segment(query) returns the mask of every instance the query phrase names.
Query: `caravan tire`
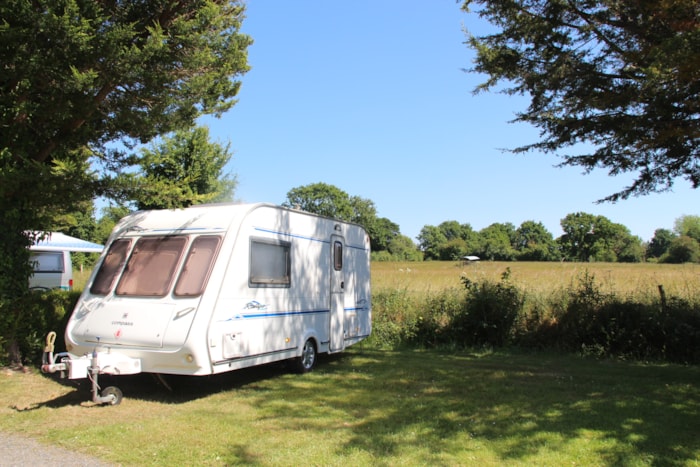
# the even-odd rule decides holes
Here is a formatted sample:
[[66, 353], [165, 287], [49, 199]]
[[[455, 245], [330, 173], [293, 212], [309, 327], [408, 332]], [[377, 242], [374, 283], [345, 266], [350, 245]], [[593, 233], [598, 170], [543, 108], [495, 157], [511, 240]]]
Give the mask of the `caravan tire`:
[[302, 352], [301, 356], [295, 359], [295, 365], [297, 373], [305, 373], [310, 372], [313, 368], [315, 364], [317, 356], [316, 347], [314, 342], [312, 339], [308, 339], [305, 343]]

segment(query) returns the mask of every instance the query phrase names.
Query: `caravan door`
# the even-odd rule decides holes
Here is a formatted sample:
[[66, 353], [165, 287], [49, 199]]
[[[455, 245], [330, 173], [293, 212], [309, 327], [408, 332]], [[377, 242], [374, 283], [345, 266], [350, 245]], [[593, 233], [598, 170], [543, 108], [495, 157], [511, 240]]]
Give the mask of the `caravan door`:
[[330, 260], [331, 275], [330, 332], [330, 351], [335, 352], [343, 350], [345, 346], [344, 325], [344, 298], [345, 280], [343, 260], [344, 240], [342, 236], [331, 235], [331, 262]]

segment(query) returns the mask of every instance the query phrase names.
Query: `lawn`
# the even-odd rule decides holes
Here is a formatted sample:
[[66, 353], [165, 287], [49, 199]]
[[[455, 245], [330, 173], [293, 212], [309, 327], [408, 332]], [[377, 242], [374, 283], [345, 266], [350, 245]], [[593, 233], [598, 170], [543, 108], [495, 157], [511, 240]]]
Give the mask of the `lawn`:
[[175, 392], [169, 392], [146, 375], [117, 378], [114, 382], [122, 388], [126, 397], [120, 406], [90, 407], [87, 382], [80, 387], [39, 374], [4, 371], [0, 377], [0, 431], [18, 433], [124, 465], [451, 465], [700, 465], [700, 368], [586, 359], [573, 356], [514, 352], [452, 353], [413, 350], [381, 351], [356, 346], [339, 355], [325, 356], [314, 372], [304, 375], [291, 374], [278, 364], [214, 377], [174, 379]]
[[[91, 407], [88, 380], [70, 381], [42, 375], [36, 370], [22, 372], [0, 369], [0, 431], [16, 433], [124, 465], [381, 465], [512, 465], [639, 465], [700, 466], [700, 367], [584, 358], [573, 355], [511, 351], [450, 352], [433, 350], [378, 350], [365, 343], [333, 356], [324, 356], [311, 374], [295, 375], [279, 364], [208, 377], [171, 378], [172, 393], [149, 375], [102, 378], [103, 387], [112, 383], [122, 389], [125, 397], [121, 405]], [[373, 291], [404, 290], [417, 297], [451, 288], [462, 288], [460, 278], [496, 280], [509, 267], [512, 281], [530, 292], [548, 294], [570, 286], [582, 274], [591, 274], [607, 289], [615, 293], [654, 296], [660, 284], [671, 295], [697, 300], [700, 265], [536, 263], [483, 262], [468, 265], [452, 262], [372, 263]], [[87, 272], [77, 276], [77, 289], [87, 281]]]

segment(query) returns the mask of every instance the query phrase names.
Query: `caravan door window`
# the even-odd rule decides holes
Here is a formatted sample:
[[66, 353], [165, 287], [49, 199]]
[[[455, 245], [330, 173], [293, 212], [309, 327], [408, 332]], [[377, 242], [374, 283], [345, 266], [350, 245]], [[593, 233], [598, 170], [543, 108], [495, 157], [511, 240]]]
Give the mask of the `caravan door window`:
[[165, 296], [170, 288], [180, 259], [187, 242], [187, 238], [183, 236], [167, 236], [163, 237], [142, 237], [136, 243], [125, 267], [124, 271], [115, 291], [116, 295], [137, 296]]

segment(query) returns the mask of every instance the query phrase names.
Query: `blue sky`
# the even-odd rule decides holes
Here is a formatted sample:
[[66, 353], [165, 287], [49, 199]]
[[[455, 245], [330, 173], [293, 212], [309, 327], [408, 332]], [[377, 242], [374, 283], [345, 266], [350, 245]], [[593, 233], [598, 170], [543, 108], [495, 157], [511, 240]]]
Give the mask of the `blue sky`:
[[560, 220], [569, 213], [580, 212], [602, 215], [629, 228], [633, 234], [648, 242], [657, 228], [672, 229], [677, 217], [697, 214], [698, 192], [683, 180], [678, 180], [672, 192], [601, 205], [594, 202], [628, 185], [632, 177], [609, 177], [604, 170], [585, 176], [580, 168], [557, 169], [558, 157], [541, 154], [514, 155], [500, 150], [536, 141], [538, 130], [526, 125], [507, 123], [528, 104], [526, 99], [493, 93], [473, 95], [472, 89], [485, 78], [462, 70], [471, 66], [473, 54], [465, 44], [464, 27], [477, 34], [487, 26], [473, 15], [464, 14], [454, 0], [360, 0], [351, 2], [307, 0], [297, 2], [249, 0], [243, 30], [256, 41], [249, 50], [250, 72], [243, 76], [238, 104], [219, 120], [205, 119], [214, 140], [231, 144], [233, 157], [228, 170], [238, 176], [237, 201], [283, 203], [290, 189], [318, 182], [334, 185], [351, 195], [373, 200], [379, 215], [399, 224], [402, 233], [414, 239], [425, 225], [436, 225], [452, 219], [479, 230], [495, 222], [511, 222], [517, 227], [525, 220], [541, 221], [556, 238], [562, 234]]

